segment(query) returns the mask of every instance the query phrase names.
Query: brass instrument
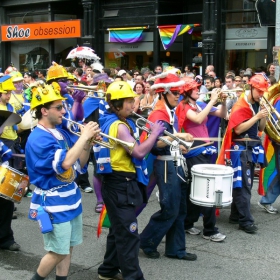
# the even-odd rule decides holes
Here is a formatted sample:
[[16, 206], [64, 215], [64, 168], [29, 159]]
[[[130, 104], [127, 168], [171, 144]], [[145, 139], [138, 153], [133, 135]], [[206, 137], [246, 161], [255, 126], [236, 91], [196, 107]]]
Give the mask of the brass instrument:
[[280, 84], [278, 83], [269, 88], [267, 92], [265, 92], [263, 96], [260, 100], [260, 104], [264, 106], [269, 113], [269, 114], [265, 128], [265, 131], [269, 138], [277, 143], [280, 143], [280, 127], [279, 122], [280, 118], [280, 114], [275, 108], [273, 105], [276, 99], [280, 97]]
[[[175, 145], [170, 141], [164, 137], [161, 136], [157, 138], [166, 144], [170, 146], [173, 146], [182, 145], [188, 150], [190, 149], [193, 143], [194, 142], [188, 142], [183, 140], [178, 137], [175, 136], [171, 133], [166, 130], [163, 132], [166, 136], [170, 136], [169, 137], [177, 142], [177, 144]], [[138, 114], [134, 112], [131, 113], [136, 116], [138, 118], [135, 123], [138, 128], [147, 132], [148, 133], [150, 133], [152, 131], [145, 126], [146, 125], [142, 126], [139, 122], [139, 121], [143, 121], [146, 124], [153, 125], [154, 123], [150, 121]]]
[[[102, 93], [97, 91], [97, 86], [92, 86], [76, 85], [70, 85], [66, 87], [68, 88], [66, 89], [71, 90], [80, 90], [88, 92], [86, 97], [102, 99], [106, 100], [105, 99], [103, 91]], [[95, 96], [94, 93], [96, 92], [98, 96]]]
[[[221, 90], [219, 93], [218, 97], [217, 102], [222, 102], [224, 98], [225, 99], [235, 99], [237, 97], [235, 92], [241, 90], [239, 89], [232, 89], [230, 90]], [[211, 99], [210, 94], [211, 96], [212, 91], [205, 93], [205, 98], [206, 100], [210, 100]], [[222, 95], [223, 95], [225, 94], [228, 96], [226, 97], [222, 97]]]
[[[132, 153], [135, 143], [134, 141], [134, 143], [123, 141], [119, 139], [115, 138], [104, 133], [100, 132], [99, 135], [102, 135], [100, 136], [105, 137], [113, 141], [118, 144], [122, 145], [124, 147], [129, 149], [130, 153]], [[91, 142], [110, 149], [114, 149], [116, 145], [112, 145], [108, 142], [91, 139]], [[62, 118], [67, 121], [73, 124], [74, 125], [76, 125], [84, 127], [85, 126], [81, 124], [65, 117], [63, 116]], [[81, 133], [73, 131], [70, 126], [70, 132], [80, 137], [81, 135]]]

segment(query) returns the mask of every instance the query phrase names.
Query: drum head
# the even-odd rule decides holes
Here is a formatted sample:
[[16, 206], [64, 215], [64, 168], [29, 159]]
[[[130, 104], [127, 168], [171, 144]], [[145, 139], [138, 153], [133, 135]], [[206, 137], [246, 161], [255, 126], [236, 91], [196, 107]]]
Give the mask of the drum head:
[[234, 171], [232, 167], [223, 165], [213, 164], [197, 164], [192, 167], [191, 170], [192, 173], [204, 174], [211, 175], [230, 175], [234, 173]]

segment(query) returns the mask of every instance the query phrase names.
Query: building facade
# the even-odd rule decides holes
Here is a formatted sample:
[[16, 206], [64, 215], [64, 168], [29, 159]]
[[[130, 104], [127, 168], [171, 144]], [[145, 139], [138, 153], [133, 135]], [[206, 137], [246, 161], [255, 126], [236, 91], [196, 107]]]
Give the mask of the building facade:
[[[206, 0], [189, 1], [181, 0], [174, 1], [168, 0], [117, 0], [52, 0], [51, 2], [42, 0], [2, 0], [0, 4], [0, 22], [2, 30], [0, 48], [0, 66], [4, 69], [12, 62], [21, 72], [48, 68], [53, 60], [67, 66], [72, 62], [66, 58], [71, 49], [79, 45], [85, 45], [93, 48], [105, 67], [119, 67], [129, 69], [147, 67], [151, 69], [158, 64], [169, 65], [174, 65], [183, 69], [186, 64], [193, 65], [199, 74], [203, 74], [206, 66], [210, 64], [214, 65], [218, 76], [222, 78], [227, 70], [233, 70], [237, 72], [241, 69], [263, 67], [272, 61], [272, 50], [275, 40], [274, 35], [275, 31], [274, 27], [260, 27], [254, 1], [246, 0], [229, 1], [225, 0], [210, 1]], [[143, 32], [143, 41], [130, 44], [108, 42], [109, 28], [125, 28], [143, 26], [147, 27]], [[186, 33], [177, 37], [174, 43], [166, 51], [163, 47], [159, 33], [158, 26], [175, 25], [180, 24], [199, 24], [191, 34]], [[30, 39], [18, 38], [20, 28], [31, 28], [37, 24], [39, 35], [41, 26], [46, 22], [50, 23], [48, 36]], [[74, 20], [80, 20], [81, 29], [79, 34], [73, 34], [73, 38], [66, 32]], [[65, 31], [58, 36], [54, 36], [53, 30], [62, 22]], [[7, 34], [3, 34], [3, 28], [8, 26], [13, 32], [7, 38]], [[114, 55], [121, 52], [123, 55]]]

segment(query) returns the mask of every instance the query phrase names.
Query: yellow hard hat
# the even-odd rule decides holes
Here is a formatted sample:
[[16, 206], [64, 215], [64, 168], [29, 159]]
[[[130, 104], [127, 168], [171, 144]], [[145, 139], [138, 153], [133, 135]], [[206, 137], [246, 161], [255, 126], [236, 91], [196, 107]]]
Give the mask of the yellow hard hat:
[[67, 78], [68, 80], [77, 81], [76, 75], [75, 77], [72, 73], [68, 72], [68, 77]]
[[32, 110], [37, 107], [44, 104], [58, 100], [64, 100], [67, 98], [63, 98], [60, 94], [60, 91], [52, 85], [48, 85], [43, 83], [44, 82], [39, 82], [37, 83], [32, 85], [31, 88], [32, 94], [32, 98], [30, 104], [30, 109]]
[[3, 91], [2, 85], [0, 82], [0, 93], [7, 93], [4, 89]]
[[137, 95], [138, 94], [134, 93], [131, 87], [127, 82], [121, 81], [117, 81], [112, 83], [111, 83], [107, 89], [106, 93], [108, 94], [109, 92], [111, 95], [111, 100], [116, 100], [126, 98], [136, 97]]
[[14, 71], [12, 72], [8, 75], [12, 76], [12, 82], [16, 82], [23, 81], [23, 77], [21, 73], [17, 71]]
[[7, 91], [9, 91], [16, 90], [16, 89], [12, 81], [12, 77], [9, 75], [4, 75], [4, 76], [0, 78], [0, 83], [2, 87], [2, 90]]
[[48, 69], [46, 80], [48, 82], [55, 79], [66, 78], [68, 78], [68, 73], [66, 69], [61, 65], [57, 64], [56, 62], [52, 62], [52, 66]]

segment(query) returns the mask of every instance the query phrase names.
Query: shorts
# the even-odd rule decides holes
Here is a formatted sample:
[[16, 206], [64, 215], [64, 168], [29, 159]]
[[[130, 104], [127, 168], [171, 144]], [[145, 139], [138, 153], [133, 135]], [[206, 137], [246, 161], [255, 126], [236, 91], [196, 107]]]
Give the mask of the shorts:
[[70, 247], [78, 245], [82, 243], [83, 239], [83, 234], [82, 229], [83, 225], [82, 220], [82, 213], [71, 221], [57, 224], [53, 224], [53, 231], [49, 232], [50, 233], [43, 234], [44, 244], [44, 249], [47, 251], [51, 251], [57, 254], [66, 255], [70, 254]]

